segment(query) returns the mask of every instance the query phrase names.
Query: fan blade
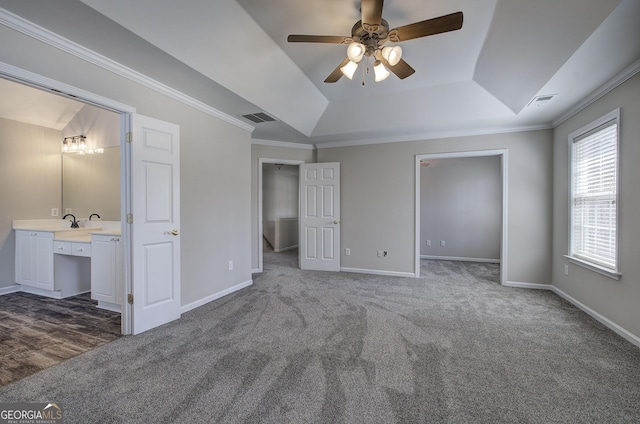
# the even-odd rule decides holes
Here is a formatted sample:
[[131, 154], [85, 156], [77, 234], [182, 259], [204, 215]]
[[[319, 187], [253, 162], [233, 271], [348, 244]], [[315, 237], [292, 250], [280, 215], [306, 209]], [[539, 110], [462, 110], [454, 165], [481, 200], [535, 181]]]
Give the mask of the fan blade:
[[401, 79], [404, 79], [416, 72], [407, 62], [402, 59], [394, 66], [391, 66], [388, 62], [384, 57], [380, 56], [379, 58], [386, 67], [397, 76]]
[[334, 70], [324, 81], [326, 83], [334, 83], [338, 81], [343, 75], [343, 74], [340, 68], [344, 66], [349, 62], [349, 58], [347, 58], [339, 65]]
[[463, 22], [463, 12], [457, 12], [452, 14], [447, 15], [399, 27], [391, 31], [397, 31], [399, 41], [405, 41], [413, 39], [437, 34], [461, 29]]
[[361, 7], [362, 23], [373, 25], [380, 25], [382, 20], [383, 0], [361, 0]]
[[287, 39], [288, 42], [294, 42], [317, 43], [347, 44], [350, 43], [346, 40], [351, 38], [342, 36], [334, 36], [312, 35], [289, 35]]

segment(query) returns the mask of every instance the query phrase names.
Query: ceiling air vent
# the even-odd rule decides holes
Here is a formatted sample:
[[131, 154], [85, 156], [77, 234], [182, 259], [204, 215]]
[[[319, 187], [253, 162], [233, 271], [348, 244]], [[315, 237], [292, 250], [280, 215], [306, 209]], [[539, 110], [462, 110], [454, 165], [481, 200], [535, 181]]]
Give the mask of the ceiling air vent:
[[531, 106], [535, 105], [539, 107], [544, 105], [548, 103], [550, 101], [557, 96], [557, 92], [556, 94], [552, 94], [540, 95], [535, 97], [529, 102], [527, 106]]
[[259, 112], [257, 113], [249, 114], [241, 115], [241, 116], [250, 121], [254, 123], [271, 122], [275, 121], [277, 120], [273, 117], [264, 112]]

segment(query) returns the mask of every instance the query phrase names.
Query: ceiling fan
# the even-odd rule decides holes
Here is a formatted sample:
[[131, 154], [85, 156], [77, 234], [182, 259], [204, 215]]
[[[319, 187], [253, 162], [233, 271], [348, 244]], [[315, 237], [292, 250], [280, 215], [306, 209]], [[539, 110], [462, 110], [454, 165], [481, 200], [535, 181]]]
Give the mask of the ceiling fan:
[[376, 83], [385, 79], [389, 76], [388, 69], [401, 79], [407, 78], [416, 71], [402, 59], [402, 50], [400, 46], [384, 46], [388, 42], [395, 43], [456, 30], [462, 28], [463, 16], [462, 11], [396, 28], [390, 30], [387, 21], [382, 18], [383, 0], [361, 0], [361, 20], [355, 23], [351, 31], [351, 36], [299, 35], [288, 35], [287, 42], [347, 44], [347, 58], [325, 79], [325, 83], [335, 83], [344, 75], [351, 80], [360, 62], [364, 56], [374, 58], [374, 76]]

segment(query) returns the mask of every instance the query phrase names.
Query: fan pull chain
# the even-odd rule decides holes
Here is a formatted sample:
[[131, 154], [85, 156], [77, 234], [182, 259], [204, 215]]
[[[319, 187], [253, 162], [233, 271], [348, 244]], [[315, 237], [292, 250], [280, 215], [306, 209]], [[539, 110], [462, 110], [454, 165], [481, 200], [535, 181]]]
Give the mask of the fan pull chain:
[[369, 59], [370, 58], [366, 57], [366, 66], [363, 67], [362, 80], [362, 86], [365, 86], [365, 69], [366, 67], [366, 72], [368, 75], [369, 71]]

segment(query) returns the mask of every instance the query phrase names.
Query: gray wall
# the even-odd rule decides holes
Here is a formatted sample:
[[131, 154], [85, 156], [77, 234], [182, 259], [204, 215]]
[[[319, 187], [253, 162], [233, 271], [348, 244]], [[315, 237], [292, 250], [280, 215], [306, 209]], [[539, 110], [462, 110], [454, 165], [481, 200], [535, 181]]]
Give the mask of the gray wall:
[[[414, 273], [415, 249], [415, 154], [422, 154], [501, 149], [508, 150], [508, 227], [508, 260], [507, 281], [549, 284], [551, 280], [552, 182], [552, 131], [535, 131], [372, 145], [318, 149], [318, 162], [341, 162], [341, 243], [342, 249], [341, 266], [345, 267], [405, 273]], [[381, 259], [376, 256], [376, 249], [389, 250], [389, 256]], [[351, 248], [351, 256], [344, 256], [345, 247]]]
[[[250, 133], [106, 70], [0, 25], [0, 56], [4, 62], [137, 108], [138, 113], [178, 124], [181, 132], [181, 298], [184, 306], [251, 280], [250, 221], [251, 202]], [[172, 74], [172, 85], [187, 92], [197, 92], [203, 102], [207, 102], [211, 92], [193, 86], [189, 72]], [[138, 54], [127, 64], [144, 73], [154, 75]], [[100, 37], [100, 33], [88, 31], [84, 36], [74, 40], [85, 44]], [[65, 22], [53, 19], [43, 24], [52, 26], [54, 31], [64, 31]], [[73, 9], [64, 10], [63, 19], [73, 19]], [[234, 271], [228, 271], [228, 260], [234, 260]], [[29, 8], [34, 13], [40, 13], [38, 8]], [[125, 50], [129, 47], [122, 44], [121, 49]], [[169, 66], [163, 72], [171, 71]], [[143, 63], [133, 63], [136, 59]]]
[[[499, 260], [502, 216], [502, 192], [501, 161], [499, 156], [459, 158], [428, 160], [428, 166], [421, 167], [420, 198], [420, 235], [421, 256], [490, 260]], [[431, 240], [431, 245], [427, 246], [426, 240]], [[440, 241], [445, 241], [445, 246], [440, 246]]]
[[51, 218], [51, 208], [60, 208], [61, 190], [61, 131], [0, 118], [0, 284], [0, 288], [14, 285], [15, 243], [11, 224], [13, 220], [26, 219]]
[[311, 163], [315, 162], [315, 154], [314, 150], [305, 148], [285, 147], [279, 147], [261, 144], [252, 144], [251, 147], [251, 213], [251, 246], [252, 268], [255, 272], [259, 267], [259, 244], [262, 240], [258, 225], [258, 179], [259, 159], [263, 158], [287, 160], [299, 160], [307, 163]]
[[263, 221], [272, 221], [276, 218], [298, 218], [299, 183], [299, 167], [291, 165], [284, 165], [279, 169], [273, 164], [263, 164]]
[[[640, 267], [638, 243], [640, 239], [640, 224], [637, 219], [640, 208], [640, 167], [637, 162], [640, 156], [640, 73], [635, 76], [556, 128], [554, 132], [554, 163], [553, 264], [552, 279], [555, 286], [578, 301], [640, 338]], [[616, 108], [621, 108], [621, 138], [620, 143], [621, 163], [619, 241], [620, 269], [623, 277], [618, 281], [608, 278], [579, 266], [569, 263], [564, 257], [568, 252], [568, 134], [588, 124]], [[564, 265], [569, 266], [569, 276], [564, 275]]]

